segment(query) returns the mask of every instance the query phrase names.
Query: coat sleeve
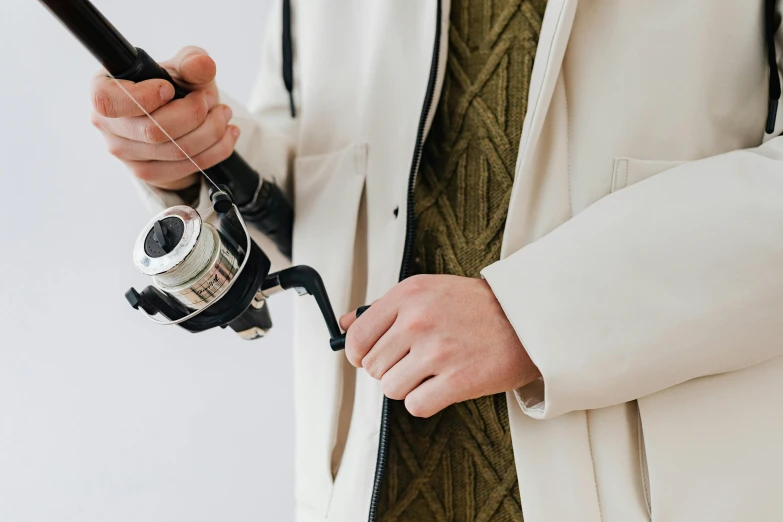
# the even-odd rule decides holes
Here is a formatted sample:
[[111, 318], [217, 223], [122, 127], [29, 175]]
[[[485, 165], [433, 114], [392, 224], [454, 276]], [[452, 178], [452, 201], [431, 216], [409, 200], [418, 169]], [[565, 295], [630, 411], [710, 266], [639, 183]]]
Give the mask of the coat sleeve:
[[694, 378], [741, 369], [783, 354], [783, 138], [774, 138], [755, 150], [737, 151], [679, 166], [606, 197], [546, 236], [482, 271], [543, 378], [515, 391], [523, 411], [535, 418], [550, 418], [570, 411], [601, 408], [633, 400]]
[[[280, 0], [276, 0], [270, 10], [262, 51], [261, 64], [250, 103], [247, 107], [237, 102], [224, 92], [221, 92], [221, 102], [230, 106], [233, 112], [232, 123], [240, 128], [241, 134], [235, 149], [263, 178], [274, 182], [281, 187], [288, 197], [292, 198], [290, 173], [295, 150], [298, 120], [291, 117], [288, 96], [282, 77], [282, 5]], [[209, 188], [206, 180], [202, 180], [198, 201], [183, 201], [179, 193], [158, 189], [140, 181], [136, 181], [143, 198], [151, 209], [156, 212], [171, 206], [184, 204], [193, 205], [206, 220], [212, 218], [212, 211], [208, 195]], [[254, 238], [273, 261], [273, 270], [282, 268], [289, 263], [277, 250], [273, 242], [260, 234], [254, 234]], [[298, 79], [296, 59], [294, 63], [295, 72], [294, 79]], [[295, 85], [293, 98], [297, 101], [297, 90]]]

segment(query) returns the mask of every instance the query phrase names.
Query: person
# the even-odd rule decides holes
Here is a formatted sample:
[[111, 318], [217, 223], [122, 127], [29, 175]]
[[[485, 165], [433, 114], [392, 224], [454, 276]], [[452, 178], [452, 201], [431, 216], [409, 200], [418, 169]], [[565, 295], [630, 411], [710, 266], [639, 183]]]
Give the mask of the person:
[[[317, 307], [309, 300], [297, 300], [295, 361], [297, 521], [517, 521], [772, 520], [778, 516], [783, 458], [783, 142], [779, 117], [778, 17], [774, 0], [699, 0], [646, 3], [617, 0], [435, 0], [418, 2], [282, 2], [273, 11], [250, 111], [217, 91], [215, 62], [202, 49], [187, 47], [165, 66], [192, 93], [174, 102], [172, 85], [155, 79], [125, 86], [203, 169], [238, 150], [262, 176], [285, 188], [295, 207], [293, 262], [318, 269], [347, 332], [346, 355], [331, 353]], [[152, 206], [192, 204], [209, 217], [206, 185], [190, 163], [103, 73], [97, 74], [92, 87], [95, 125], [102, 131], [110, 151], [129, 167]], [[373, 304], [358, 320], [352, 311], [366, 302]], [[245, 66], [240, 49], [233, 67]], [[255, 233], [268, 253], [274, 247]]]

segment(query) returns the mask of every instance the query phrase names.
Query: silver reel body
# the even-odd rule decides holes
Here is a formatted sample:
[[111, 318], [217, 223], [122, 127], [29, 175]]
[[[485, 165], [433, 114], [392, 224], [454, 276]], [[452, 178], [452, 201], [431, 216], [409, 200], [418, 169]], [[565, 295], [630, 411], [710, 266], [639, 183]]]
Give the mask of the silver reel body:
[[[133, 255], [135, 265], [144, 274], [153, 277], [154, 284], [161, 290], [174, 297], [190, 310], [199, 310], [220, 296], [239, 269], [239, 255], [212, 225], [203, 221], [195, 209], [185, 206], [176, 206], [167, 209], [155, 216], [142, 230], [135, 243]], [[173, 236], [167, 241], [177, 241], [167, 253], [157, 242], [162, 239], [168, 245], [165, 238], [159, 238], [161, 234]]]

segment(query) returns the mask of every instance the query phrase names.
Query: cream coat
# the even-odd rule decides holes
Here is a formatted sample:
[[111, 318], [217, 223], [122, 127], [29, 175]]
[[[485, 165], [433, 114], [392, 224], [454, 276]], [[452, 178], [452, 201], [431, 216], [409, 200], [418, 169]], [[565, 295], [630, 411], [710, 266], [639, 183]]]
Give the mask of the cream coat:
[[[762, 0], [549, 0], [536, 58], [501, 260], [483, 272], [544, 379], [509, 394], [509, 411], [522, 501], [527, 522], [743, 521], [778, 520], [783, 512], [783, 221], [783, 138], [764, 139], [767, 93]], [[406, 192], [415, 139], [430, 68], [436, 23], [442, 23], [441, 56], [447, 51], [449, 8], [447, 0], [437, 21], [435, 0], [294, 1], [297, 119], [291, 120], [281, 77], [279, 15], [269, 30], [260, 79], [250, 111], [235, 120], [244, 129], [238, 150], [264, 175], [291, 189], [296, 211], [294, 263], [312, 265], [322, 273], [338, 314], [379, 297], [397, 282], [405, 238]], [[295, 348], [297, 520], [349, 522], [367, 520], [378, 445], [382, 393], [378, 384], [328, 349], [328, 334], [312, 298], [298, 299]], [[180, 203], [173, 196], [144, 189], [157, 205]], [[438, 89], [445, 71], [440, 59]]]

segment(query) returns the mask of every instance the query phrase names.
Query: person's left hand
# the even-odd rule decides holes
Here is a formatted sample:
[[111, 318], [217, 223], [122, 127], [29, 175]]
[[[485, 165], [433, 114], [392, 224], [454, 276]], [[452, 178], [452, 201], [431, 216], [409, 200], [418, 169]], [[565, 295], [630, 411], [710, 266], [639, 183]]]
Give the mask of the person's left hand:
[[384, 394], [391, 399], [404, 400], [407, 410], [416, 417], [429, 417], [454, 403], [515, 389], [528, 383], [540, 376], [486, 281], [480, 279], [443, 275], [416, 275], [395, 286], [357, 319], [354, 312], [344, 315], [339, 322], [346, 331], [346, 357], [355, 366], [364, 368], [370, 376], [381, 381]]

